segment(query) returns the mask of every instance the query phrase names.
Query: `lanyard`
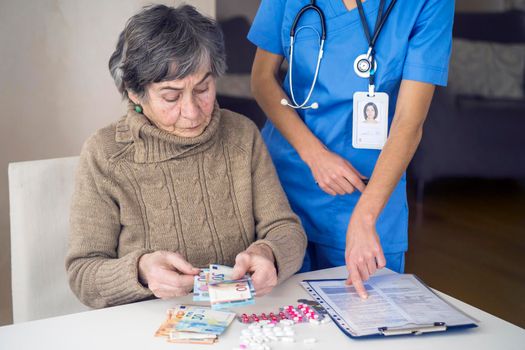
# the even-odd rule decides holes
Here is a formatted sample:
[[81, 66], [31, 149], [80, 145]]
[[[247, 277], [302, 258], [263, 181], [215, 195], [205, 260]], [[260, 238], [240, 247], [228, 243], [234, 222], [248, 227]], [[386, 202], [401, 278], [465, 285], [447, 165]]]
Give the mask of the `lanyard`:
[[356, 0], [357, 5], [361, 21], [362, 26], [366, 37], [369, 44], [368, 54], [371, 66], [370, 65], [369, 85], [374, 87], [375, 83], [375, 79], [374, 58], [375, 54], [374, 47], [377, 40], [381, 31], [397, 0], [392, 0], [383, 16], [383, 11], [386, 1], [387, 0], [381, 0], [379, 8], [373, 35], [370, 34], [369, 28], [366, 19], [362, 3], [362, 0]]

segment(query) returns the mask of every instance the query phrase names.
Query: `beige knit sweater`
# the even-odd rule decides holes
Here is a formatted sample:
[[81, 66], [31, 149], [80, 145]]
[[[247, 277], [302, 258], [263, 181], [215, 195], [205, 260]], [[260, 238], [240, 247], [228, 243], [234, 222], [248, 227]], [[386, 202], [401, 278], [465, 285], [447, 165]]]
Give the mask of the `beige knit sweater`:
[[236, 255], [252, 244], [265, 244], [271, 248], [276, 260], [279, 281], [286, 279], [300, 268], [306, 246], [306, 238], [297, 216], [291, 211], [266, 148], [255, 125], [247, 118], [216, 106], [210, 123], [202, 134], [193, 138], [181, 138], [159, 129], [151, 124], [146, 117], [130, 109], [127, 115], [116, 123], [100, 130], [86, 141], [81, 153], [71, 213], [71, 230], [66, 264], [71, 288], [84, 304], [97, 308], [127, 303], [152, 297], [152, 292], [138, 282], [138, 260], [143, 254], [158, 250], [166, 250], [181, 253], [193, 266], [202, 267], [215, 263], [233, 266]]

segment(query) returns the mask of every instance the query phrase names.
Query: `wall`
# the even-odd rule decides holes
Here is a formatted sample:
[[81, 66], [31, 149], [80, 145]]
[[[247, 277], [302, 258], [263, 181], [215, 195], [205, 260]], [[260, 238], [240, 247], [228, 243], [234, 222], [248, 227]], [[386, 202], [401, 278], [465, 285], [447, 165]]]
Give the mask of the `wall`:
[[485, 12], [504, 11], [510, 9], [520, 9], [525, 10], [525, 0], [456, 0], [456, 11], [461, 12], [466, 11], [464, 12], [479, 11]]
[[218, 20], [222, 20], [237, 16], [243, 16], [247, 18], [251, 23], [254, 18], [260, 3], [260, 0], [222, 0], [217, 4], [217, 8], [216, 15]]
[[[0, 5], [0, 208], [0, 277], [0, 325], [11, 323], [10, 252], [7, 166], [9, 162], [51, 158], [78, 155], [83, 141], [97, 129], [108, 124], [124, 113], [124, 107], [107, 69], [107, 63], [126, 20], [143, 6], [155, 1], [173, 5], [182, 1], [105, 0], [1, 0]], [[215, 1], [209, 0], [184, 1], [192, 4], [208, 15], [215, 16]]]

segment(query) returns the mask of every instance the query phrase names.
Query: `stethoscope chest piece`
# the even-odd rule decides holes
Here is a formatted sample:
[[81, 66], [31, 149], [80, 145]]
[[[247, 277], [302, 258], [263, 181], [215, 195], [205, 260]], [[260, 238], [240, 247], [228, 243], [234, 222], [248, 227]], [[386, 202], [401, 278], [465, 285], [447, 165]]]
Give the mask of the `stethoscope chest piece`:
[[[362, 54], [357, 57], [354, 62], [354, 70], [357, 75], [362, 78], [369, 78], [370, 76], [372, 65], [370, 57], [368, 54]], [[377, 62], [378, 61], [374, 60], [374, 65], [373, 70], [376, 71], [377, 69]]]

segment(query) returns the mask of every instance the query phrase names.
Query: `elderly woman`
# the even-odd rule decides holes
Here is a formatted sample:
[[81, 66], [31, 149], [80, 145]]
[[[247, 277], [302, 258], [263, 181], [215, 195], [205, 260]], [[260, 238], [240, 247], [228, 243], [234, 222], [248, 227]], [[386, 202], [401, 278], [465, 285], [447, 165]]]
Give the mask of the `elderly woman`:
[[216, 102], [215, 79], [225, 72], [225, 54], [221, 31], [213, 21], [201, 15], [191, 5], [174, 8], [158, 5], [144, 9], [129, 20], [109, 61], [109, 69], [121, 94], [130, 102], [127, 114], [115, 123], [100, 130], [87, 140], [81, 153], [71, 217], [71, 232], [66, 263], [71, 287], [82, 302], [96, 308], [127, 303], [153, 297], [168, 298], [184, 295], [192, 291], [194, 275], [198, 274], [199, 268], [215, 263], [233, 266], [238, 277], [250, 272], [258, 295], [263, 295], [300, 268], [306, 245], [305, 235], [298, 219], [291, 210], [279, 182], [270, 158], [256, 126], [244, 116], [219, 108]]

